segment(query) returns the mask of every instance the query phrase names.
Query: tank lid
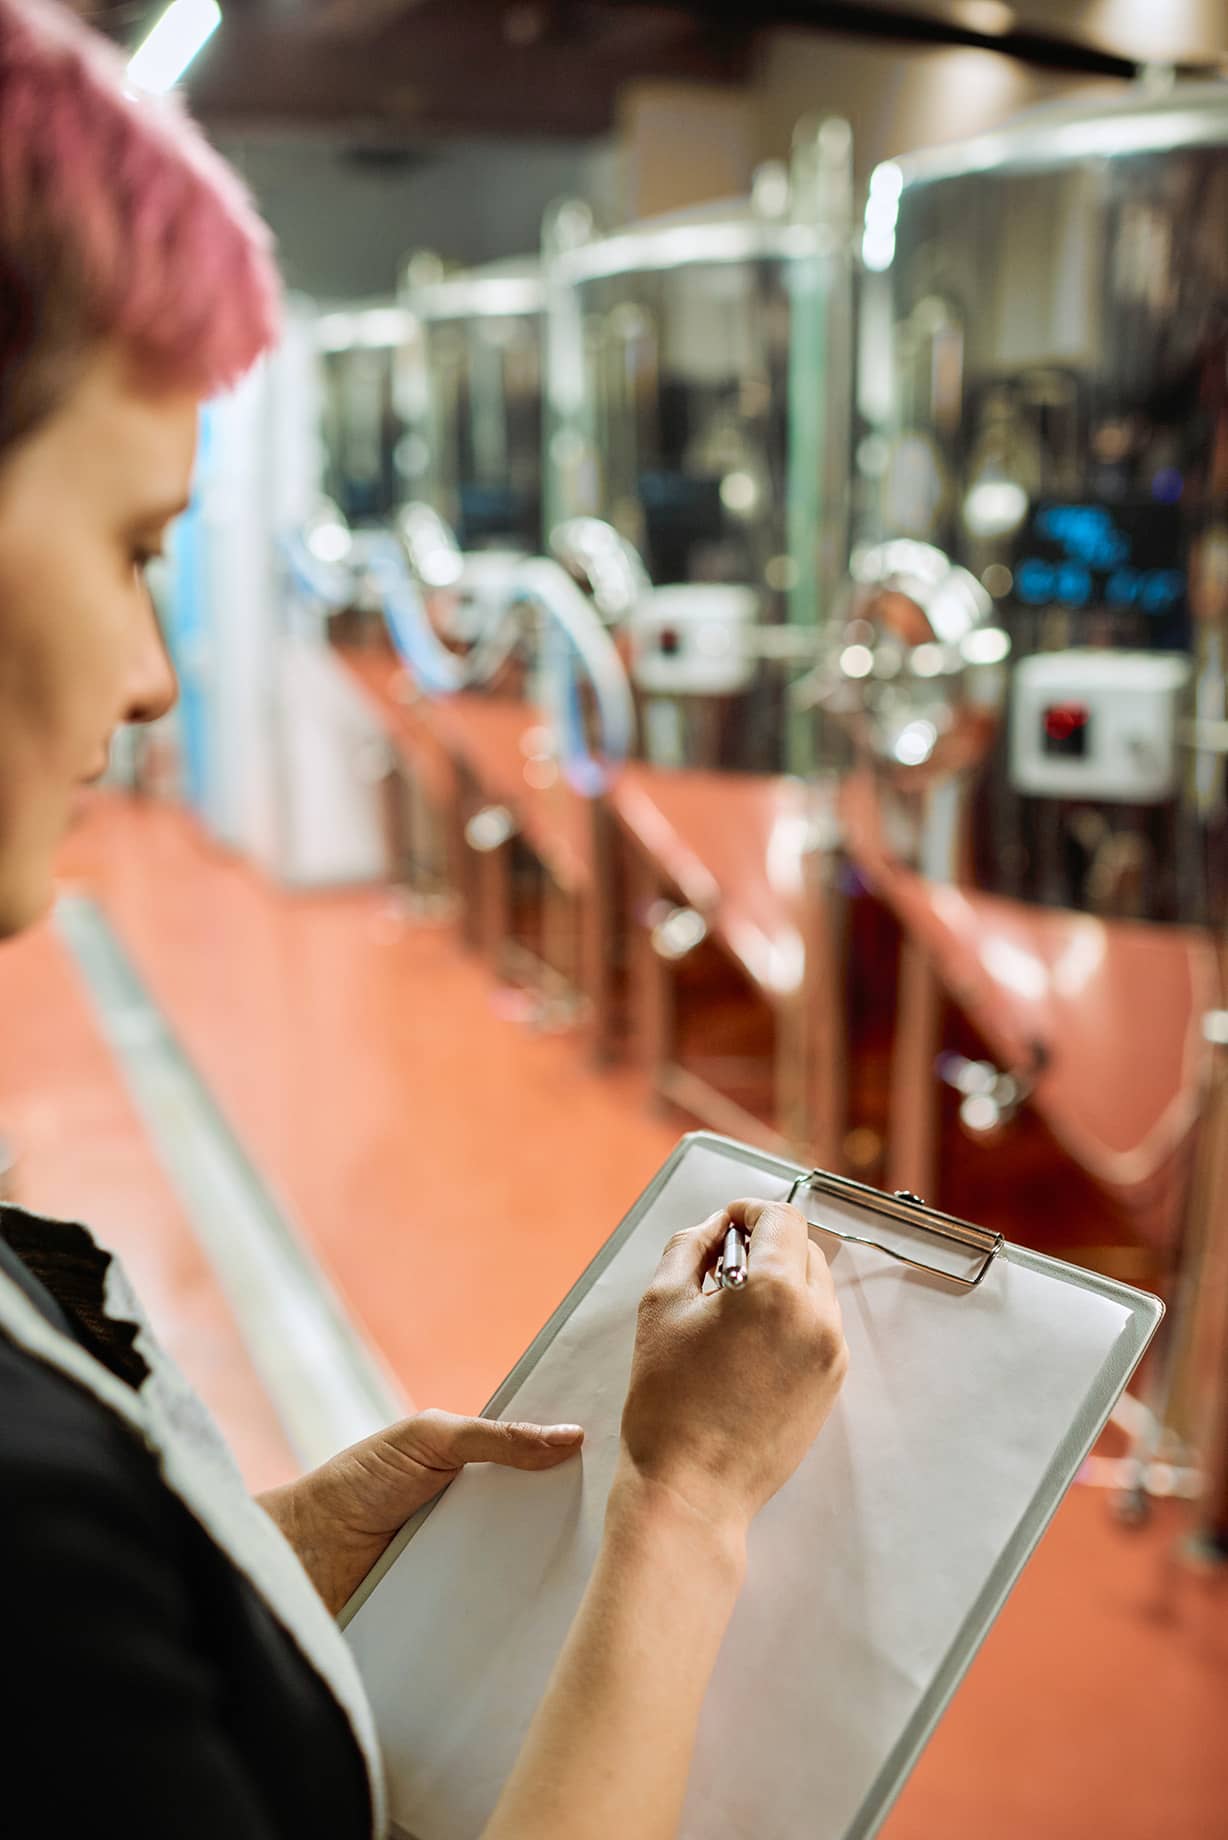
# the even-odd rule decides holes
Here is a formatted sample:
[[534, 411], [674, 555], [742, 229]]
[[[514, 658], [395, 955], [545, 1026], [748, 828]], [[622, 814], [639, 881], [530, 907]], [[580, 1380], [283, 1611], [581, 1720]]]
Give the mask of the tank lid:
[[795, 258], [813, 252], [817, 233], [811, 226], [762, 219], [747, 210], [732, 214], [706, 216], [672, 215], [644, 220], [624, 230], [557, 252], [552, 264], [559, 279], [573, 282], [701, 265], [747, 263], [763, 260]]
[[407, 312], [392, 301], [377, 300], [347, 304], [336, 308], [325, 308], [315, 319], [315, 342], [321, 352], [348, 352], [357, 348], [374, 349], [394, 349], [404, 344], [412, 329], [412, 323]]
[[403, 296], [405, 305], [421, 319], [433, 320], [532, 315], [541, 312], [545, 303], [540, 263], [531, 257], [490, 263], [458, 271], [419, 285], [408, 285]]
[[1122, 157], [1203, 145], [1228, 145], [1228, 81], [1179, 85], [1164, 92], [1140, 86], [1138, 93], [1099, 102], [1087, 100], [1049, 104], [1027, 111], [997, 130], [965, 141], [912, 153], [895, 160], [905, 187], [975, 174], [1051, 169], [1102, 158]]

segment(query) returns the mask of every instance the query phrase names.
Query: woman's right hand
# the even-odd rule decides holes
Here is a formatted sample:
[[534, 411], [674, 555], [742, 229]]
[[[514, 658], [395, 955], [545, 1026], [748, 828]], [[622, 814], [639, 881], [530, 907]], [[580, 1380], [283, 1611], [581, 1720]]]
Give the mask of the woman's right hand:
[[[667, 1840], [678, 1832], [702, 1701], [744, 1576], [749, 1521], [800, 1463], [833, 1404], [848, 1362], [832, 1280], [799, 1212], [782, 1204], [745, 1200], [671, 1240], [641, 1304], [619, 1463], [607, 1510], [606, 1535], [571, 1633], [484, 1840], [591, 1840], [633, 1834], [640, 1840]], [[703, 1282], [731, 1222], [750, 1232], [748, 1283], [741, 1290], [702, 1295]]]
[[[848, 1358], [834, 1286], [826, 1260], [810, 1239], [807, 1222], [798, 1210], [782, 1202], [740, 1201], [670, 1240], [640, 1306], [631, 1379], [622, 1422], [622, 1477], [662, 1486], [725, 1534], [742, 1536], [754, 1515], [797, 1468], [831, 1410], [847, 1370]], [[749, 1235], [749, 1280], [742, 1289], [704, 1293], [702, 1287], [732, 1223]]]

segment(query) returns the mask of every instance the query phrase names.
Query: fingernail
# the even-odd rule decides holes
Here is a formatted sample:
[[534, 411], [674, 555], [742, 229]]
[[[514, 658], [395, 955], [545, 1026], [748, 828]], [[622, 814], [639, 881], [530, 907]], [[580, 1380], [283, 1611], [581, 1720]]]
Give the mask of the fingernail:
[[543, 1441], [548, 1444], [559, 1445], [572, 1443], [583, 1437], [583, 1428], [577, 1425], [559, 1425], [545, 1430], [543, 1434]]

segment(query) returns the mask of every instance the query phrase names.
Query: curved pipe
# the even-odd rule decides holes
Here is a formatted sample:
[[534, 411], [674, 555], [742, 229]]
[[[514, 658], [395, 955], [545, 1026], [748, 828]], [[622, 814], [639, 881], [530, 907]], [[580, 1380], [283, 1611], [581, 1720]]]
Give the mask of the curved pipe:
[[975, 630], [992, 622], [993, 601], [979, 580], [935, 546], [910, 539], [894, 539], [855, 555], [851, 572], [856, 586], [872, 593], [888, 592], [902, 595], [916, 605], [925, 616], [934, 640], [957, 647]]
[[391, 547], [379, 550], [380, 588], [392, 637], [407, 663], [429, 694], [452, 694], [490, 682], [509, 657], [521, 635], [514, 600], [509, 598], [480, 640], [466, 654], [454, 653], [442, 642], [426, 611], [424, 592], [461, 588], [466, 572], [466, 559], [448, 522], [426, 502], [414, 501], [404, 505], [394, 521], [400, 552]]
[[[572, 787], [586, 797], [594, 797], [607, 785], [613, 769], [625, 762], [635, 743], [635, 712], [630, 686], [616, 647], [593, 606], [563, 567], [550, 558], [531, 558], [515, 572], [515, 586], [521, 598], [535, 603], [545, 616], [543, 639], [544, 689], [548, 712], [557, 724], [562, 740], [563, 771]], [[584, 729], [575, 664], [594, 689], [601, 740], [600, 756], [590, 750]]]
[[[282, 549], [296, 586], [335, 611], [354, 601], [357, 572], [363, 573], [377, 595], [394, 645], [421, 687], [430, 695], [452, 695], [488, 680], [507, 657], [522, 631], [522, 609], [528, 602], [543, 615], [542, 655], [545, 702], [561, 736], [563, 768], [570, 785], [585, 796], [596, 796], [608, 782], [612, 770], [624, 762], [635, 744], [635, 714], [631, 689], [618, 650], [590, 600], [560, 564], [548, 558], [527, 558], [509, 571], [505, 605], [491, 632], [464, 658], [448, 650], [435, 631], [401, 545], [391, 534], [366, 538], [348, 567], [325, 565], [314, 557], [300, 532], [285, 538]], [[580, 678], [587, 678], [595, 695], [601, 743], [599, 755], [591, 751], [585, 733], [579, 691]]]
[[645, 595], [651, 591], [651, 580], [638, 550], [608, 522], [588, 515], [562, 521], [550, 534], [549, 546], [553, 556], [570, 574], [588, 587], [597, 613], [608, 623], [618, 623], [629, 618]]
[[521, 635], [516, 594], [509, 594], [498, 618], [468, 654], [457, 654], [444, 645], [430, 619], [421, 590], [410, 571], [403, 549], [394, 537], [373, 540], [364, 557], [369, 577], [379, 599], [392, 640], [412, 674], [429, 695], [450, 695], [488, 683], [507, 660]]
[[412, 501], [402, 506], [394, 522], [415, 579], [425, 588], [446, 588], [460, 583], [464, 569], [464, 558], [451, 527], [433, 507], [421, 501]]
[[306, 537], [300, 530], [284, 535], [280, 543], [281, 553], [292, 585], [300, 592], [324, 606], [329, 612], [340, 612], [353, 602], [355, 585], [352, 571], [346, 564], [321, 561], [312, 551]]
[[283, 538], [281, 547], [292, 585], [333, 613], [353, 604], [364, 576], [376, 594], [395, 647], [422, 689], [431, 695], [451, 695], [491, 680], [507, 659], [520, 636], [520, 625], [512, 597], [488, 634], [465, 656], [452, 652], [441, 641], [432, 624], [421, 593], [396, 537], [375, 534], [357, 539], [346, 563], [324, 563], [314, 555], [304, 534], [296, 531]]

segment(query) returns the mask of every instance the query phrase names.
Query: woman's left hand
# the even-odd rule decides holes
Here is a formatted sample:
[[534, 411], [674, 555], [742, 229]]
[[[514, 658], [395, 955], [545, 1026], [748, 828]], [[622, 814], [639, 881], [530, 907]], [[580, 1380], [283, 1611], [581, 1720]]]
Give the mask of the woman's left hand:
[[331, 1612], [337, 1613], [404, 1523], [449, 1483], [468, 1462], [488, 1462], [523, 1470], [550, 1470], [577, 1453], [584, 1438], [580, 1427], [571, 1425], [548, 1427], [467, 1417], [430, 1409], [353, 1445], [301, 1479], [258, 1498], [297, 1553]]

